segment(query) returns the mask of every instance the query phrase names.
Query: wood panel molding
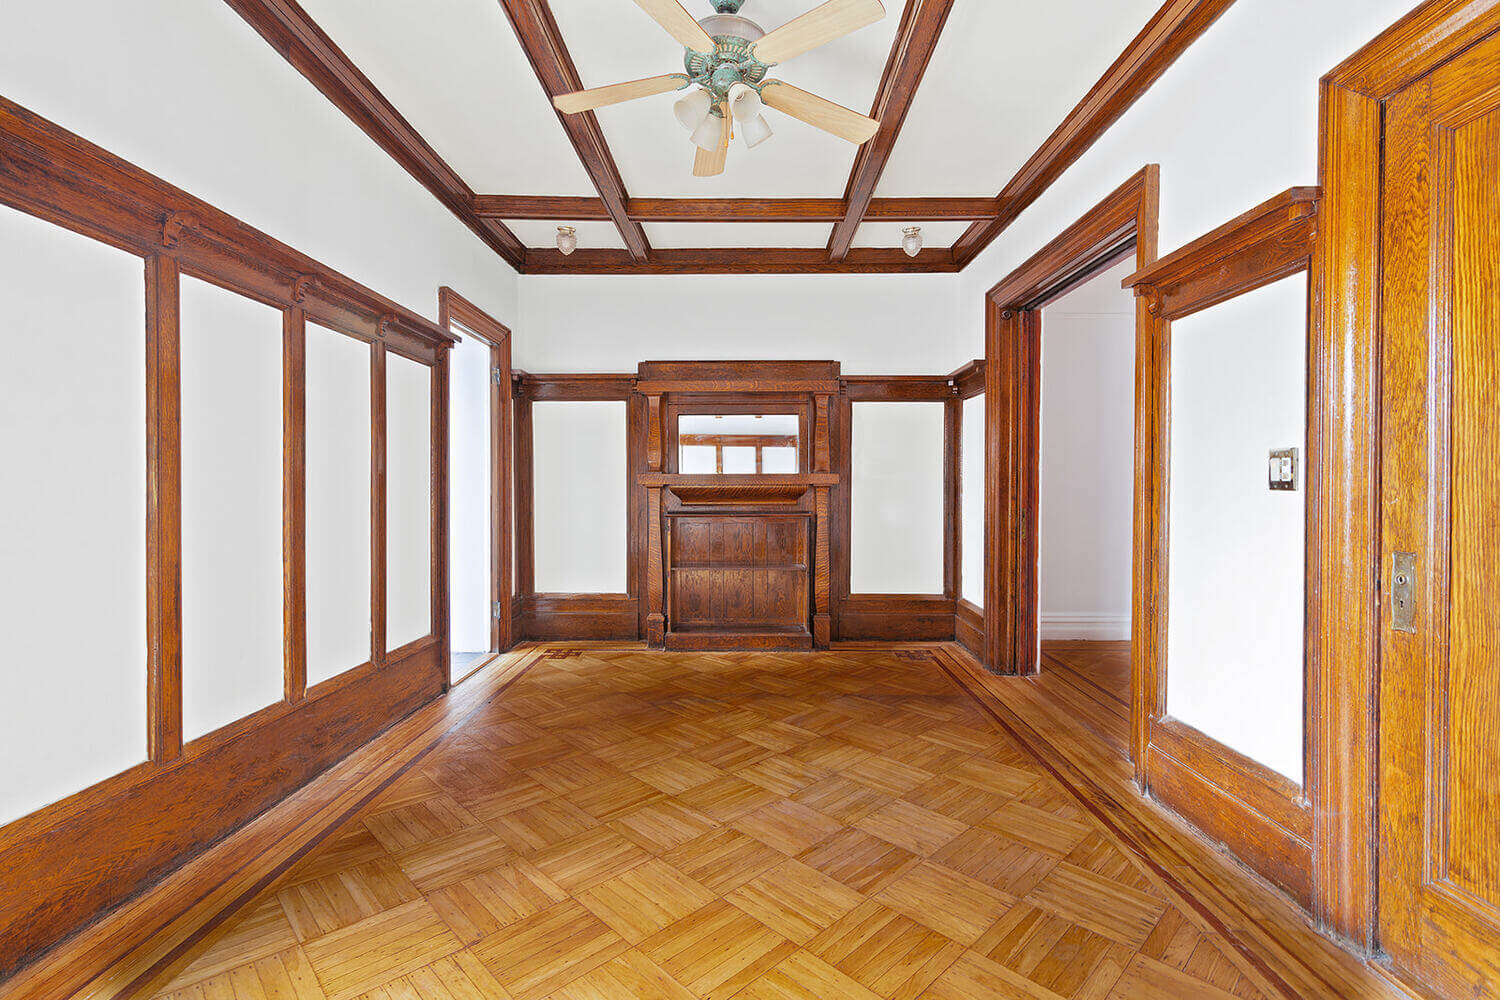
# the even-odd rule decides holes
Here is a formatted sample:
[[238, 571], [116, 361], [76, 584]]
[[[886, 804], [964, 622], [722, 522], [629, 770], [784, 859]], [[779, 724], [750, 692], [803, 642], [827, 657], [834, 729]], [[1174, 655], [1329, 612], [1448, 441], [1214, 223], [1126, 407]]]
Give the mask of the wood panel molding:
[[[629, 198], [626, 204], [627, 215], [638, 222], [719, 223], [777, 222], [810, 223], [834, 222], [845, 218], [848, 204], [842, 199], [657, 198]], [[603, 199], [582, 197], [475, 195], [474, 210], [482, 218], [568, 222], [587, 221], [612, 221]], [[912, 198], [873, 198], [865, 214], [866, 221], [978, 221], [992, 218], [999, 214], [999, 202], [994, 198], [916, 197]]]
[[1168, 0], [1098, 82], [997, 196], [1003, 209], [996, 219], [974, 224], [953, 246], [954, 259], [962, 269], [1013, 223], [1033, 203], [1117, 121], [1209, 26], [1232, 4], [1234, 0]]
[[928, 247], [915, 258], [908, 257], [900, 248], [853, 248], [841, 260], [831, 260], [825, 250], [797, 248], [756, 248], [654, 249], [648, 260], [638, 261], [628, 251], [580, 248], [567, 257], [555, 249], [528, 249], [522, 273], [542, 275], [573, 274], [765, 274], [955, 273], [959, 270], [948, 248]]
[[1176, 719], [1153, 719], [1146, 757], [1146, 770], [1152, 795], [1292, 897], [1301, 907], [1311, 906], [1313, 812], [1300, 786]]
[[[645, 262], [652, 254], [644, 229], [627, 214], [626, 205], [628, 198], [619, 172], [594, 112], [568, 115], [556, 110], [557, 117], [627, 248], [625, 255], [634, 262]], [[546, 0], [499, 0], [548, 98], [583, 89], [581, 80]], [[525, 267], [529, 269], [532, 251], [528, 251]]]
[[1124, 279], [1121, 285], [1147, 297], [1150, 312], [1170, 322], [1291, 275], [1308, 270], [1315, 248], [1320, 188], [1301, 187], [1289, 189]]
[[954, 0], [915, 0], [906, 4], [870, 115], [881, 124], [873, 139], [859, 147], [844, 196], [845, 210], [843, 217], [835, 224], [828, 243], [828, 257], [834, 261], [843, 260], [849, 253], [858, 230], [866, 215], [883, 172], [893, 152], [902, 127], [954, 4]]
[[499, 219], [480, 217], [474, 210], [474, 193], [314, 21], [295, 0], [225, 0], [230, 6], [324, 95], [509, 264], [518, 270], [524, 261], [525, 246]]
[[[1131, 254], [1140, 268], [1156, 261], [1160, 168], [1149, 164], [991, 289], [987, 297], [987, 342], [984, 381], [987, 426], [984, 642], [982, 662], [996, 672], [1026, 674], [1036, 669], [1038, 615], [1036, 585], [1038, 504], [1039, 394], [1041, 307]], [[1161, 529], [1154, 519], [1142, 524], [1140, 511], [1157, 493], [1151, 465], [1138, 465], [1136, 481], [1136, 601], [1133, 652], [1137, 675], [1150, 675], [1160, 654], [1155, 595], [1163, 578], [1153, 561], [1141, 559]], [[1137, 310], [1137, 386], [1154, 384], [1165, 323], [1140, 306]], [[1152, 456], [1160, 437], [1158, 401], [1154, 394], [1137, 392], [1136, 462]], [[1143, 741], [1134, 759], [1143, 759]]]

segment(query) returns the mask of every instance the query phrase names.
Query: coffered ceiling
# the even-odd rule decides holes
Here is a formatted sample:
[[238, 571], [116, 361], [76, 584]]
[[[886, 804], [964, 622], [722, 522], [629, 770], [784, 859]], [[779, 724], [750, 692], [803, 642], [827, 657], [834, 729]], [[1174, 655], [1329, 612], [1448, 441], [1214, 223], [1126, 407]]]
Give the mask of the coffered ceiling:
[[[569, 117], [554, 112], [552, 94], [681, 71], [683, 49], [630, 0], [299, 0], [225, 0], [519, 271], [535, 273], [632, 273], [754, 271], [949, 271], [961, 268], [1132, 102], [1232, 0], [898, 0], [885, 0], [886, 18], [775, 68], [773, 76], [882, 121], [876, 137], [860, 148], [775, 111], [767, 111], [776, 135], [753, 150], [735, 140], [725, 174], [707, 179], [693, 176], [694, 148], [673, 115], [674, 92]], [[747, 0], [741, 13], [770, 30], [816, 6], [819, 0]], [[920, 224], [927, 249], [913, 260], [899, 250], [903, 227]], [[557, 225], [576, 226], [580, 249], [569, 258], [554, 249]], [[682, 0], [694, 18], [713, 14], [712, 0]]]

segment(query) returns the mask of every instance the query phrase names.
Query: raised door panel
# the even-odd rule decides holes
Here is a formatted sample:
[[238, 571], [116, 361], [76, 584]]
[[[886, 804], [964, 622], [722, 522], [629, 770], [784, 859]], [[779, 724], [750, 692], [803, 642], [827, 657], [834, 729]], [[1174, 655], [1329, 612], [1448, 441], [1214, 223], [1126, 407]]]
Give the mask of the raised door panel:
[[[1500, 462], [1500, 300], [1500, 40], [1497, 35], [1393, 98], [1387, 106], [1383, 352], [1383, 560], [1388, 599], [1383, 601], [1380, 727], [1381, 821], [1380, 929], [1383, 946], [1401, 973], [1437, 996], [1470, 1000], [1500, 997]], [[1410, 597], [1391, 593], [1398, 553], [1412, 560]], [[1396, 620], [1403, 603], [1411, 622]]]

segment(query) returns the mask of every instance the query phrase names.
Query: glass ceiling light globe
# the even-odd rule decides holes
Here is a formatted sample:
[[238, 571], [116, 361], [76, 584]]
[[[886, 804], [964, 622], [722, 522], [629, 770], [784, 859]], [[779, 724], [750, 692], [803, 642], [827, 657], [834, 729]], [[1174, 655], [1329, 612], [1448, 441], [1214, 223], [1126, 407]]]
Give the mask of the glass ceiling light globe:
[[727, 93], [728, 102], [734, 118], [743, 124], [761, 116], [763, 105], [762, 99], [758, 91], [743, 83], [736, 83], [730, 87]]
[[912, 258], [916, 258], [923, 248], [923, 239], [920, 227], [908, 227], [903, 230], [902, 248], [906, 255]]
[[720, 148], [724, 123], [723, 119], [718, 116], [710, 114], [706, 116], [693, 133], [691, 137], [692, 142], [701, 149], [707, 152], [715, 152]]
[[675, 103], [674, 113], [680, 124], [690, 132], [696, 130], [708, 115], [712, 106], [712, 97], [707, 90], [696, 89]]
[[753, 118], [741, 121], [740, 126], [747, 147], [753, 149], [768, 139], [772, 137], [773, 132], [764, 115], [757, 115]]
[[559, 226], [556, 244], [558, 249], [564, 256], [571, 255], [577, 248], [577, 239], [575, 226]]

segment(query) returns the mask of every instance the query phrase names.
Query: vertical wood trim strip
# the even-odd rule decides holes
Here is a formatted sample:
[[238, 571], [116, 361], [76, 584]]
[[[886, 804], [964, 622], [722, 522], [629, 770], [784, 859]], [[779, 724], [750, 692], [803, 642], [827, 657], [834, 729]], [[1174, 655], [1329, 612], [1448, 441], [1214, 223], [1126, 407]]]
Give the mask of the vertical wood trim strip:
[[386, 618], [387, 602], [386, 467], [387, 447], [386, 424], [386, 346], [382, 338], [373, 343], [371, 358], [371, 661], [377, 670], [384, 666], [386, 659]]
[[1001, 607], [1004, 565], [1000, 530], [1004, 508], [1004, 435], [1008, 429], [1005, 386], [1007, 370], [1002, 354], [1001, 309], [991, 300], [986, 301], [985, 437], [985, 515], [983, 551], [984, 565], [984, 628], [982, 666], [993, 672], [1000, 671], [1004, 665]]
[[1367, 950], [1375, 945], [1376, 746], [1378, 627], [1379, 368], [1382, 109], [1379, 101], [1327, 82], [1323, 86], [1320, 170], [1323, 194], [1313, 289], [1314, 426], [1309, 426], [1309, 508], [1315, 527], [1310, 538], [1312, 641], [1309, 653], [1311, 715], [1318, 723], [1309, 782], [1314, 808], [1314, 912], [1320, 924]]
[[283, 312], [283, 548], [285, 699], [295, 703], [304, 699], [307, 685], [306, 568], [306, 326], [305, 313], [298, 307]]
[[514, 579], [515, 510], [512, 477], [514, 444], [513, 395], [510, 334], [506, 334], [491, 350], [493, 368], [499, 375], [492, 374], [491, 406], [494, 417], [492, 440], [492, 500], [493, 516], [492, 533], [495, 564], [492, 573], [494, 585], [494, 601], [499, 610], [492, 628], [493, 649], [507, 651], [514, 643], [513, 611]]
[[438, 349], [430, 374], [430, 551], [430, 632], [438, 636], [442, 667], [445, 671], [445, 690], [454, 679], [451, 674], [452, 654], [450, 621], [451, 603], [449, 561], [449, 432], [450, 350]]
[[945, 597], [957, 600], [960, 596], [963, 560], [962, 543], [963, 534], [962, 495], [963, 399], [956, 395], [945, 403]]
[[[532, 403], [525, 396], [516, 396], [514, 407], [514, 449], [515, 540], [517, 557], [515, 593], [522, 602], [534, 593], [534, 577], [533, 464]], [[518, 635], [517, 639], [525, 639], [526, 635]]]
[[175, 258], [155, 254], [145, 261], [146, 303], [146, 419], [147, 459], [147, 613], [148, 755], [158, 764], [178, 759], [182, 750], [182, 658], [181, 463], [179, 266]]
[[[1167, 580], [1164, 545], [1167, 454], [1165, 403], [1156, 390], [1163, 371], [1169, 371], [1166, 353], [1169, 347], [1170, 325], [1158, 318], [1147, 298], [1136, 296], [1134, 496], [1132, 619], [1132, 671], [1130, 752], [1137, 784], [1145, 785], [1151, 717], [1158, 703], [1164, 708], [1166, 618], [1165, 591]], [[1138, 269], [1156, 262], [1159, 251], [1160, 168], [1151, 164], [1145, 169], [1136, 226], [1136, 257]]]
[[1014, 596], [1015, 612], [1014, 660], [1016, 674], [1034, 674], [1039, 668], [1039, 561], [1040, 400], [1042, 312], [1038, 308], [1018, 312], [1015, 320], [1017, 392], [1016, 418], [1021, 435], [1015, 461], [1015, 501], [1022, 530], [1015, 542], [1015, 575], [1017, 590]]

